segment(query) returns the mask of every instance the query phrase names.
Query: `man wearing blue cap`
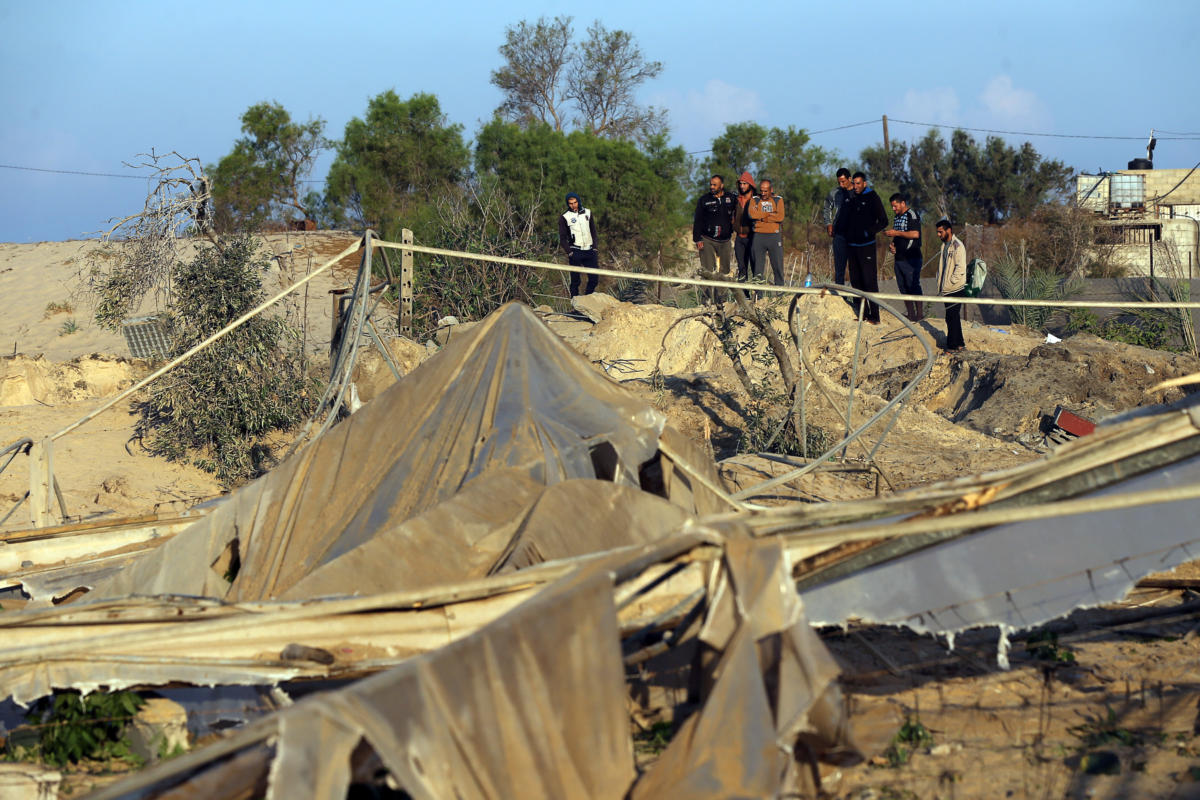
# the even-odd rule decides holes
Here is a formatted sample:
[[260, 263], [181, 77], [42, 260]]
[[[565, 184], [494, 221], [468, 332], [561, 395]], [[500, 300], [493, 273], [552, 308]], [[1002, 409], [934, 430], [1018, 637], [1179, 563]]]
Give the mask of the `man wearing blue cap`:
[[[569, 265], [593, 268], [598, 268], [597, 236], [594, 218], [590, 210], [582, 206], [579, 196], [573, 192], [566, 194], [567, 211], [559, 217], [559, 244], [567, 256]], [[575, 298], [579, 293], [580, 279], [583, 273], [571, 272], [570, 296]], [[588, 278], [584, 294], [591, 294], [596, 288], [598, 275], [591, 273]]]

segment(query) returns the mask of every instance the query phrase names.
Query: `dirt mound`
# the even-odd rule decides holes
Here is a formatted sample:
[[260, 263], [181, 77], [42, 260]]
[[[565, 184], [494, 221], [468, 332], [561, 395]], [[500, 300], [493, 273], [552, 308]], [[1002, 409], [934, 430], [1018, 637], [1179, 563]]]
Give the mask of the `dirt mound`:
[[141, 361], [97, 354], [80, 357], [66, 363], [53, 363], [41, 355], [31, 358], [20, 354], [0, 358], [0, 407], [28, 405], [34, 404], [51, 405], [92, 398], [100, 398], [112, 396], [131, 385], [146, 372], [146, 364]]
[[[960, 423], [997, 438], [1032, 443], [1041, 439], [1043, 422], [1059, 406], [1096, 422], [1123, 410], [1179, 399], [1182, 389], [1146, 393], [1159, 382], [1200, 370], [1200, 361], [1192, 357], [1101, 340], [1085, 333], [1059, 343], [1036, 345], [1026, 356], [967, 351], [951, 359], [940, 358], [929, 375], [916, 390], [912, 399], [955, 423]], [[866, 376], [865, 387], [885, 399], [893, 398], [921, 367], [916, 361]]]

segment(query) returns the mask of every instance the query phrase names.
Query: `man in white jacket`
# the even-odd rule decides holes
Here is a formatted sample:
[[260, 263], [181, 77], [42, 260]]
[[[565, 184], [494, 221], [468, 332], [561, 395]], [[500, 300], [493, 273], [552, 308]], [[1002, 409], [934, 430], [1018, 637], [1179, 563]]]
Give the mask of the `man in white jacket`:
[[[953, 233], [953, 226], [949, 220], [943, 219], [936, 224], [936, 233], [942, 244], [939, 256], [939, 264], [937, 276], [937, 292], [944, 297], [961, 297], [965, 295], [967, 263], [965, 246]], [[945, 317], [947, 329], [947, 336], [945, 348], [946, 353], [961, 351], [965, 346], [961, 326], [960, 315], [962, 303], [945, 303]]]
[[[593, 268], [598, 268], [597, 234], [595, 220], [591, 210], [582, 206], [579, 195], [573, 192], [566, 194], [567, 211], [559, 216], [559, 239], [560, 247], [567, 256], [569, 265]], [[572, 272], [569, 289], [571, 297], [578, 296], [581, 279], [584, 273]], [[583, 294], [590, 294], [595, 291], [599, 276], [589, 272]]]

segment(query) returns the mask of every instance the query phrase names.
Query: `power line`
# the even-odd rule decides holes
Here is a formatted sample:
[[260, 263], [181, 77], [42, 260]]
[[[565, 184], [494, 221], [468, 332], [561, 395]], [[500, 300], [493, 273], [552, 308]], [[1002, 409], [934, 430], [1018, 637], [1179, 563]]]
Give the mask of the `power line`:
[[811, 136], [851, 128], [877, 124], [881, 121], [877, 118], [862, 122], [854, 123], [825, 129], [809, 132], [810, 137]]
[[[1074, 139], [1146, 141], [1149, 136], [1124, 136], [1073, 134], [1065, 134], [1038, 132], [1014, 131], [979, 128], [955, 125], [905, 120], [889, 117], [889, 121], [918, 126], [941, 128], [1005, 135], [1044, 137]], [[1200, 135], [1178, 135], [1180, 136], [1156, 137], [1162, 140], [1195, 140], [1200, 139]]]
[[100, 177], [123, 178], [144, 180], [151, 176], [144, 176], [125, 174], [104, 173], [75, 170], [64, 170], [0, 164], [0, 168], [25, 171], [60, 174], [67, 174]]
[[[909, 125], [1003, 135], [1073, 139], [1106, 140], [1145, 141], [1147, 136], [1129, 136], [1074, 134], [1000, 130], [939, 123], [913, 121], [889, 117], [890, 121]], [[88, 171], [52, 169], [4, 164], [0, 164], [0, 168], [35, 172], [118, 178], [145, 179], [150, 176], [93, 172]], [[874, 119], [806, 132], [810, 137], [832, 132], [876, 124], [882, 120]], [[1200, 132], [1182, 132], [1160, 131], [1156, 129], [1157, 133], [1172, 134], [1156, 138], [1166, 141], [1200, 141]], [[711, 148], [694, 151], [688, 151], [688, 155], [697, 155], [712, 152]], [[325, 180], [307, 179], [299, 182], [309, 184], [324, 184]]]
[[[861, 126], [878, 124], [881, 120], [875, 119], [844, 125], [813, 131], [804, 131], [808, 136], [812, 136]], [[689, 155], [693, 155], [712, 152], [711, 148], [702, 150], [688, 152]]]
[[[147, 180], [154, 176], [148, 175], [136, 175], [95, 172], [76, 170], [54, 169], [12, 165], [0, 164], [0, 169], [6, 169], [35, 172], [57, 174], [80, 175], [84, 176]], [[297, 182], [308, 184], [324, 184], [326, 180], [306, 179]]]

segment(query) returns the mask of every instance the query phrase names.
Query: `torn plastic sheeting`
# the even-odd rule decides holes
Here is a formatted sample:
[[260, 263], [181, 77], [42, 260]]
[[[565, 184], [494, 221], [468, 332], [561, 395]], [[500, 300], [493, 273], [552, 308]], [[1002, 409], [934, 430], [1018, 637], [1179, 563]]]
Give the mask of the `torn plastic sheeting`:
[[650, 555], [671, 556], [662, 545], [639, 552], [606, 556], [565, 577], [473, 635], [341, 690], [315, 695], [210, 747], [210, 758], [203, 749], [101, 790], [100, 798], [140, 798], [149, 786], [186, 796], [190, 788], [229, 785], [216, 779], [238, 759], [229, 757], [268, 739], [275, 742], [274, 762], [264, 753], [236, 783], [240, 786], [269, 769], [268, 797], [322, 800], [345, 797], [349, 780], [364, 780], [361, 745], [373, 750], [399, 788], [414, 798], [580, 797], [613, 798], [661, 796], [734, 797], [778, 796], [806, 780], [805, 754], [843, 764], [862, 756], [850, 740], [845, 708], [836, 689], [837, 664], [807, 623], [790, 581], [790, 566], [779, 542], [743, 539], [728, 545], [717, 592], [720, 619], [734, 619], [734, 627], [717, 626], [709, 633], [719, 656], [708, 676], [717, 683], [656, 765], [630, 790], [635, 777], [627, 699], [611, 576], [645, 568]]
[[295, 600], [346, 593], [369, 594], [447, 584], [554, 560], [657, 541], [674, 533], [687, 517], [684, 511], [666, 500], [634, 488], [599, 480], [573, 479], [548, 487], [533, 481], [520, 470], [507, 468], [486, 473], [472, 481], [451, 499], [415, 517], [322, 566], [285, 592], [282, 598]]
[[270, 798], [344, 798], [349, 776], [348, 756], [361, 738], [374, 748], [395, 780], [413, 798], [586, 797], [621, 798], [634, 778], [632, 747], [626, 710], [624, 679], [611, 583], [603, 573], [592, 570], [590, 575], [568, 577], [473, 636], [342, 690], [304, 701], [280, 715], [278, 755], [271, 768]]
[[[89, 690], [101, 686], [116, 689], [136, 685], [156, 686], [179, 682], [200, 686], [273, 683], [300, 677], [321, 677], [389, 666], [417, 654], [433, 651], [472, 633], [519, 605], [543, 587], [537, 586], [439, 607], [396, 610], [381, 604], [366, 608], [367, 600], [328, 601], [233, 610], [215, 619], [190, 619], [175, 613], [185, 606], [166, 604], [145, 608], [145, 600], [132, 601], [135, 614], [158, 614], [156, 619], [121, 618], [121, 604], [107, 604], [92, 615], [90, 605], [67, 605], [48, 610], [10, 612], [3, 615], [5, 648], [0, 651], [0, 697], [9, 696], [23, 704], [62, 688]], [[336, 657], [332, 665], [282, 660], [281, 654], [291, 642], [324, 649]], [[112, 623], [94, 618], [113, 615]]]
[[[638, 467], [654, 457], [665, 423], [661, 414], [600, 374], [520, 304], [509, 303], [351, 417], [261, 479], [239, 490], [206, 519], [110, 580], [98, 583], [92, 594], [98, 598], [150, 592], [213, 596], [238, 601], [276, 597], [316, 568], [455, 494], [471, 479], [494, 467], [517, 467], [542, 484], [596, 476], [592, 450], [606, 443], [616, 455], [614, 481], [639, 487]], [[242, 568], [231, 586], [209, 568], [235, 538], [239, 540]], [[712, 507], [711, 493], [678, 481], [701, 512]]]
[[547, 488], [533, 506], [506, 551], [491, 572], [506, 572], [529, 567], [539, 563], [635, 545], [652, 543], [667, 538], [678, 530], [690, 516], [682, 509], [661, 498], [634, 488], [595, 480], [570, 480]]
[[[1200, 501], [1183, 501], [1004, 525], [948, 541], [803, 592], [803, 597], [814, 625], [836, 625], [855, 618], [874, 623], [903, 625], [919, 632], [952, 633], [975, 627], [997, 625], [1006, 630], [1029, 629], [1081, 608], [1119, 601], [1144, 575], [1173, 568], [1200, 555], [1196, 521], [1200, 516]], [[1192, 485], [1200, 481], [1200, 457], [1193, 457], [1099, 491], [1092, 496]]]
[[834, 659], [807, 622], [801, 602], [791, 583], [791, 566], [778, 541], [756, 541], [741, 537], [727, 540], [725, 555], [700, 637], [720, 654], [708, 676], [713, 682], [701, 708], [684, 722], [662, 755], [635, 786], [630, 799], [666, 797], [710, 798], [790, 796], [788, 792], [813, 792], [808, 759], [844, 764], [860, 762], [862, 754], [851, 738], [847, 713], [836, 680], [840, 671]]

